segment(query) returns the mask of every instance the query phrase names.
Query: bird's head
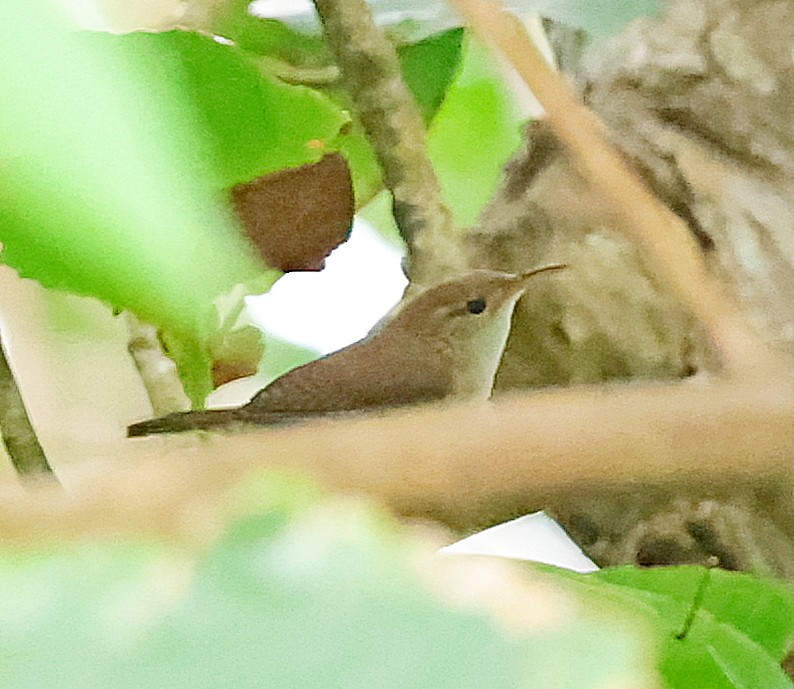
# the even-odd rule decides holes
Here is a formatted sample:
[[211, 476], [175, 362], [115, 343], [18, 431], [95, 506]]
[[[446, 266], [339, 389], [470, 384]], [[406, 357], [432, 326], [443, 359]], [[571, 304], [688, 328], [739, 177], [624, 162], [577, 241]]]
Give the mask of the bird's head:
[[487, 384], [488, 394], [509, 333], [511, 317], [516, 303], [536, 274], [564, 269], [564, 264], [551, 264], [520, 274], [514, 274], [489, 270], [474, 270], [425, 290], [408, 303], [396, 317], [393, 323], [398, 329], [441, 349], [452, 358], [456, 372], [456, 384], [461, 395], [473, 395]]

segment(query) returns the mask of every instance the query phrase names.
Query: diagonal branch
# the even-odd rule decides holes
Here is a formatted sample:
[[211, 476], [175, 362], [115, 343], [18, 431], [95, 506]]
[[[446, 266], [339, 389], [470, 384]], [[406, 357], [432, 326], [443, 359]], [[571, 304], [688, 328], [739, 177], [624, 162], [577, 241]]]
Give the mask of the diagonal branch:
[[165, 353], [159, 339], [156, 327], [142, 322], [132, 312], [126, 312], [126, 316], [129, 334], [127, 347], [142, 380], [154, 412], [158, 416], [190, 409], [190, 401], [185, 393], [177, 372], [176, 365]]
[[26, 479], [41, 479], [58, 482], [49, 464], [32, 426], [7, 358], [2, 342], [0, 342], [0, 429], [3, 441], [13, 465], [20, 476]]
[[402, 76], [395, 48], [374, 23], [371, 11], [365, 0], [314, 0], [328, 43], [342, 72], [343, 79], [352, 99], [357, 115], [374, 149], [382, 169], [386, 186], [393, 194], [395, 219], [403, 237], [409, 245], [411, 279], [422, 283], [426, 278], [422, 273], [431, 268], [435, 274], [456, 270], [462, 262], [458, 252], [451, 213], [443, 202], [440, 186], [427, 153], [425, 129], [421, 114]]
[[768, 346], [757, 335], [736, 303], [709, 271], [693, 237], [686, 225], [648, 190], [637, 174], [605, 138], [603, 124], [585, 107], [578, 102], [560, 76], [551, 70], [517, 19], [505, 11], [501, 4], [492, 0], [450, 0], [451, 4], [461, 11], [475, 29], [502, 51], [543, 106], [553, 131], [574, 156], [585, 178], [611, 205], [623, 220], [623, 229], [642, 246], [660, 278], [666, 280], [674, 292], [701, 322], [719, 354], [726, 372], [734, 375], [769, 371], [772, 360]]

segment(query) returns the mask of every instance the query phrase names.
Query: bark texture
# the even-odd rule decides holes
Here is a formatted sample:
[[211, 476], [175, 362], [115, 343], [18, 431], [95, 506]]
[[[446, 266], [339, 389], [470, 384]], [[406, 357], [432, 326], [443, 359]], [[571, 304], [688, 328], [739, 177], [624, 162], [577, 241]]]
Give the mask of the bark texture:
[[[656, 195], [688, 224], [714, 272], [734, 291], [755, 326], [777, 347], [790, 351], [794, 342], [794, 123], [791, 113], [794, 102], [794, 1], [689, 0], [670, 3], [662, 17], [639, 21], [598, 51], [585, 55], [572, 76], [583, 100], [602, 118], [616, 147], [637, 167]], [[616, 221], [541, 121], [527, 128], [526, 146], [507, 167], [501, 189], [469, 237], [469, 265], [519, 271], [549, 260], [571, 263], [567, 276], [541, 284], [520, 303], [505, 357], [497, 378], [497, 393], [516, 388], [625, 379], [677, 379], [711, 367], [712, 359], [707, 342], [690, 317], [643, 262], [637, 250], [618, 231]], [[601, 563], [705, 562], [713, 555], [726, 567], [794, 575], [792, 542], [790, 486], [748, 486], [732, 499], [716, 501], [706, 494], [686, 495], [660, 491], [548, 506]]]
[[348, 0], [342, 3], [331, 0], [313, 0], [320, 17], [328, 44], [340, 69], [358, 118], [372, 145], [381, 167], [385, 186], [393, 195], [393, 213], [398, 227], [408, 246], [409, 260], [407, 266], [411, 282], [428, 286], [460, 273], [461, 261], [451, 214], [442, 200], [440, 187], [427, 153], [425, 129], [421, 113], [403, 79], [395, 47], [375, 24], [371, 11], [365, 0]]

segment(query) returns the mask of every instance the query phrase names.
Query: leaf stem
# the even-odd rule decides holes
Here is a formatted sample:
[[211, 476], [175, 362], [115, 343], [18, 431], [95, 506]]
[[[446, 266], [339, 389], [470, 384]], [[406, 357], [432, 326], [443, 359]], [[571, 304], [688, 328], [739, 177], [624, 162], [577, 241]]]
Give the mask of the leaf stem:
[[680, 632], [675, 635], [676, 640], [684, 640], [688, 634], [695, 620], [697, 613], [701, 608], [706, 589], [710, 579], [712, 568], [710, 565], [704, 571], [694, 594], [691, 605]]

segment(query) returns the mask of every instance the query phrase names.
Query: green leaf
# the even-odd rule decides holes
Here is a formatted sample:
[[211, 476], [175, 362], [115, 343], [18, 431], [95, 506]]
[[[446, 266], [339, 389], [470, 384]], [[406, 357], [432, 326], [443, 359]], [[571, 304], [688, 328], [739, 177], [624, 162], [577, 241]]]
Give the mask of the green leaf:
[[423, 40], [398, 47], [398, 54], [404, 80], [411, 91], [422, 113], [426, 123], [430, 122], [441, 105], [460, 64], [464, 32], [463, 29], [453, 29], [429, 37]]
[[[665, 6], [661, 0], [568, 0], [510, 0], [504, 4], [519, 14], [534, 12], [546, 17], [583, 29], [597, 36], [605, 36], [620, 30], [637, 17], [655, 13]], [[438, 31], [438, 27], [446, 27], [460, 19], [442, 2], [427, 3], [416, 0], [379, 0], [371, 3], [372, 9], [380, 25], [387, 27], [390, 33], [425, 35], [430, 31]], [[225, 17], [225, 21], [245, 24], [245, 2], [241, 0], [227, 0], [213, 3], [213, 18]], [[284, 17], [304, 29], [314, 27], [319, 33], [319, 27], [312, 8], [307, 4], [304, 12], [296, 12], [295, 2], [283, 13]], [[270, 12], [277, 16], [277, 7], [271, 7]]]
[[382, 174], [380, 166], [373, 149], [355, 116], [351, 125], [345, 129], [335, 141], [332, 146], [346, 157], [351, 172], [356, 208], [359, 209], [366, 205], [383, 187]]
[[405, 250], [405, 243], [399, 231], [393, 213], [392, 195], [387, 191], [382, 190], [362, 209], [358, 216], [379, 232], [380, 236], [394, 246], [403, 251]]
[[340, 128], [348, 119], [341, 109], [317, 91], [303, 87], [289, 85], [265, 74], [237, 47], [219, 44], [207, 36], [189, 32], [173, 31], [162, 33], [136, 33], [117, 36], [96, 33], [90, 38], [104, 45], [102, 49], [131, 55], [148, 65], [150, 79], [157, 83], [176, 81], [184, 91], [186, 109], [190, 108], [199, 129], [206, 132], [214, 145], [211, 151], [216, 186], [226, 189], [264, 174], [317, 161], [324, 155], [324, 146], [336, 136]]
[[512, 92], [487, 49], [476, 39], [469, 37], [465, 43], [462, 67], [448, 90], [446, 98], [434, 119], [429, 132], [428, 150], [441, 184], [444, 197], [458, 225], [469, 226], [476, 223], [478, 215], [495, 191], [504, 165], [521, 143], [520, 125], [523, 120]]
[[295, 344], [277, 337], [266, 331], [262, 335], [266, 353], [259, 367], [259, 374], [266, 384], [297, 367], [311, 362], [319, 358], [321, 354], [315, 350]]
[[3, 191], [0, 226], [4, 262], [46, 286], [100, 298], [119, 309], [128, 308], [167, 332], [193, 402], [200, 403], [209, 381], [207, 342], [213, 331], [212, 299], [234, 284], [259, 280], [263, 271], [232, 217], [227, 196], [229, 186], [270, 171], [316, 161], [347, 119], [342, 110], [317, 91], [287, 85], [260, 73], [241, 50], [219, 44], [205, 36], [182, 32], [117, 36], [72, 32], [44, 3], [34, 2], [0, 6], [0, 56], [7, 78], [0, 80], [0, 180]]
[[[520, 613], [512, 625], [473, 602], [445, 604], [445, 597], [459, 589], [471, 589], [461, 562], [455, 563], [459, 579], [451, 578], [427, 550], [407, 538], [390, 519], [358, 501], [324, 498], [300, 480], [270, 472], [233, 491], [230, 502], [249, 514], [228, 528], [220, 541], [197, 557], [190, 548], [169, 549], [119, 540], [101, 544], [72, 543], [29, 552], [18, 545], [4, 548], [0, 563], [0, 680], [4, 689], [75, 689], [87, 687], [196, 689], [282, 687], [343, 687], [463, 689], [554, 687], [558, 689], [595, 689], [607, 686], [653, 686], [643, 630], [618, 614], [596, 618], [582, 614], [562, 592], [544, 583], [541, 591], [510, 580], [499, 567], [485, 572], [489, 595], [502, 598], [501, 609], [515, 608]], [[201, 506], [185, 497], [185, 513], [201, 521]], [[549, 596], [560, 608], [540, 610]]]
[[[258, 19], [248, 14], [242, 3], [218, 3], [207, 23], [208, 30], [233, 40], [242, 48], [270, 61], [261, 62], [260, 68], [277, 76], [313, 85], [341, 107], [351, 110], [347, 95], [341, 87], [338, 78], [326, 82], [324, 69], [332, 68], [332, 61], [322, 38], [297, 32], [279, 21]], [[399, 45], [397, 50], [404, 77], [421, 110], [426, 122], [430, 122], [442, 103], [459, 67], [462, 53], [463, 29], [455, 29], [439, 33], [417, 42]], [[381, 171], [371, 146], [352, 112], [352, 121], [326, 149], [340, 151], [348, 159], [353, 177], [357, 207], [362, 207], [382, 188]]]
[[70, 689], [82, 686], [125, 688], [136, 686], [134, 677], [125, 677], [121, 671], [132, 649], [136, 649], [182, 594], [180, 590], [189, 586], [190, 563], [163, 548], [139, 542], [120, 544], [78, 544], [28, 552], [21, 549], [7, 549], [0, 558], [0, 628], [3, 638], [0, 642], [0, 684], [9, 689], [31, 689], [52, 686]]
[[202, 28], [208, 33], [221, 36], [232, 41], [241, 48], [250, 52], [284, 61], [294, 66], [307, 67], [324, 67], [332, 64], [332, 60], [321, 34], [306, 34], [292, 28], [280, 21], [272, 19], [261, 19], [249, 13], [250, 0], [226, 0], [212, 3], [208, 17], [202, 22]]
[[[398, 46], [398, 54], [406, 83], [414, 96], [426, 122], [431, 122], [441, 105], [459, 67], [462, 54], [463, 29], [456, 29], [437, 34], [419, 42]], [[357, 208], [363, 208], [383, 187], [380, 167], [373, 150], [360, 125], [354, 117], [353, 125], [344, 129], [335, 144], [348, 160], [353, 174], [354, 188]], [[335, 91], [336, 97], [340, 103], [346, 103], [346, 98], [341, 91]]]
[[[333, 65], [333, 61], [322, 36], [302, 33], [277, 20], [256, 18], [247, 12], [248, 2], [235, 2], [216, 3], [206, 25], [208, 31], [228, 38], [241, 48], [261, 56], [265, 56], [304, 70], [326, 68]], [[462, 27], [437, 33], [415, 42], [399, 42], [397, 50], [405, 80], [412, 91], [428, 122], [442, 102], [447, 88], [452, 79], [460, 61], [463, 32]], [[307, 77], [311, 77], [311, 72], [305, 71]]]
[[[791, 648], [794, 641], [794, 588], [786, 582], [747, 574], [714, 569], [710, 571], [700, 606], [714, 616], [719, 622], [731, 625], [765, 649], [772, 657], [782, 661]], [[683, 566], [672, 568], [664, 567], [641, 570], [629, 567], [605, 569], [597, 577], [611, 583], [661, 594], [684, 603], [691, 603], [692, 596], [703, 576], [703, 567]]]
[[748, 689], [756, 687], [790, 689], [794, 686], [779, 665], [789, 647], [794, 621], [794, 595], [785, 583], [755, 578], [746, 574], [686, 566], [645, 569], [630, 567], [607, 569], [584, 575], [547, 568], [556, 578], [567, 580], [589, 605], [602, 600], [618, 602], [642, 615], [654, 628], [661, 647], [660, 669], [670, 689], [694, 689], [698, 687]]
[[158, 82], [133, 55], [122, 55], [71, 31], [55, 17], [50, 6], [35, 1], [0, 5], [0, 58], [5, 76], [0, 82], [0, 180], [3, 191], [0, 226], [4, 262], [47, 286], [98, 297], [118, 307], [130, 308], [147, 320], [193, 336], [200, 334], [210, 299], [232, 283], [253, 276], [261, 269], [242, 240], [211, 180], [211, 147], [204, 132], [191, 117], [179, 87], [173, 80]]
[[190, 400], [193, 408], [202, 408], [206, 398], [214, 389], [212, 374], [213, 359], [210, 352], [208, 342], [210, 335], [209, 330], [205, 339], [200, 339], [165, 329], [160, 333], [167, 354], [175, 362], [179, 376], [186, 394]]
[[[213, 31], [236, 41], [247, 50], [277, 62], [262, 62], [262, 68], [278, 76], [288, 75], [291, 81], [305, 79], [307, 84], [312, 84], [341, 107], [351, 110], [348, 98], [337, 79], [327, 82], [320, 78], [324, 72], [318, 71], [333, 65], [322, 38], [300, 33], [277, 21], [257, 19], [240, 13], [241, 7], [227, 4], [220, 6], [210, 22]], [[398, 45], [397, 52], [406, 82], [422, 112], [426, 122], [430, 122], [441, 105], [460, 64], [462, 49], [463, 29], [455, 29], [439, 33], [417, 42]], [[363, 207], [382, 187], [380, 167], [372, 149], [360, 125], [351, 111], [352, 121], [329, 146], [329, 150], [339, 150], [348, 159], [353, 176], [357, 207]]]
[[763, 652], [761, 648], [734, 627], [719, 623], [706, 613], [699, 613], [684, 640], [673, 638], [667, 641], [661, 662], [660, 670], [671, 689], [698, 689], [705, 687], [712, 689], [790, 689], [794, 685], [782, 669], [779, 662]]

